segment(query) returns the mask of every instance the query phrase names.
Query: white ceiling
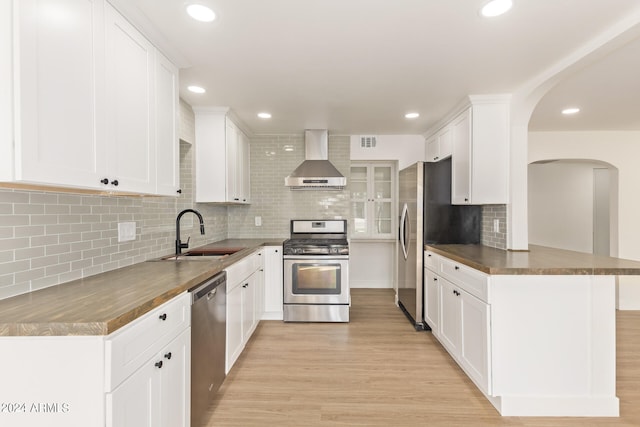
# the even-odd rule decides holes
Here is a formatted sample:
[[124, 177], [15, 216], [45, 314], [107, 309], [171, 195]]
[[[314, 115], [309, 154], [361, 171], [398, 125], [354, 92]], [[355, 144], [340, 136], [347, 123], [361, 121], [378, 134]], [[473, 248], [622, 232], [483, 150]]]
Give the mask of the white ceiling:
[[[213, 7], [219, 18], [210, 24], [193, 21], [184, 12], [186, 0], [113, 0], [116, 6], [153, 37], [161, 39], [159, 45], [180, 67], [180, 96], [193, 106], [228, 106], [255, 133], [298, 133], [307, 128], [324, 128], [339, 134], [409, 134], [424, 133], [469, 94], [512, 93], [524, 84], [628, 16], [639, 16], [639, 0], [515, 0], [513, 9], [499, 18], [485, 19], [477, 13], [486, 0], [193, 0]], [[541, 101], [530, 122], [530, 130], [621, 129], [640, 129], [640, 38], [559, 83]], [[582, 107], [581, 115], [569, 118], [559, 116], [558, 110], [572, 104]], [[185, 88], [195, 83], [208, 89], [205, 95], [191, 94]], [[421, 117], [411, 122], [403, 117], [408, 111], [419, 111]], [[269, 111], [274, 117], [266, 121], [255, 116], [260, 111]]]

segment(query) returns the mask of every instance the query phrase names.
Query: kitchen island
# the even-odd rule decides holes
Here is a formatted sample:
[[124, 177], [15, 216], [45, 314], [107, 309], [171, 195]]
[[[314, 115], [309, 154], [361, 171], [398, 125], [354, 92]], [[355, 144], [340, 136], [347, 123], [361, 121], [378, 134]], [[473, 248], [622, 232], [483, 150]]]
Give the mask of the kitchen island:
[[189, 397], [191, 326], [191, 296], [188, 291], [220, 272], [242, 269], [248, 264], [259, 272], [262, 287], [262, 250], [264, 246], [279, 246], [282, 242], [251, 239], [231, 239], [204, 246], [200, 252], [214, 253], [222, 256], [168, 256], [10, 298], [0, 301], [0, 374], [3, 384], [0, 388], [0, 425], [22, 426], [45, 425], [49, 426], [118, 427], [147, 425], [188, 426], [190, 402]]
[[434, 335], [500, 413], [509, 416], [619, 416], [619, 402], [616, 396], [615, 317], [616, 275], [640, 275], [640, 262], [592, 255], [532, 245], [529, 251], [513, 252], [476, 245], [426, 245], [425, 250], [425, 318]]

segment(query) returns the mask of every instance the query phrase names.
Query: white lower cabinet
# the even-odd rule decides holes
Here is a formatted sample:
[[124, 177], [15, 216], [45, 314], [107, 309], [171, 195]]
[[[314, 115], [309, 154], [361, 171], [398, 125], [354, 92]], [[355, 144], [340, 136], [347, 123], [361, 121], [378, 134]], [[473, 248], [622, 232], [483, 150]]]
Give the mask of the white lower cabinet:
[[437, 275], [426, 267], [424, 270], [424, 284], [425, 288], [424, 295], [424, 301], [423, 305], [425, 312], [425, 321], [431, 329], [434, 336], [438, 337], [440, 334], [440, 297], [441, 287]]
[[226, 374], [230, 371], [233, 365], [244, 349], [246, 344], [255, 330], [258, 324], [263, 311], [263, 303], [256, 303], [263, 300], [264, 291], [263, 266], [263, 249], [243, 259], [227, 268], [227, 331], [226, 344]]
[[151, 427], [156, 426], [165, 427], [188, 427], [189, 423], [190, 391], [188, 386], [190, 382], [190, 341], [191, 329], [188, 328], [128, 378], [112, 392], [108, 393], [106, 397], [107, 411], [107, 427]]
[[[424, 295], [425, 319], [432, 329], [433, 334], [481, 390], [487, 394], [491, 394], [490, 335], [490, 305], [477, 297], [486, 295], [487, 280], [486, 275], [458, 265], [449, 260], [444, 259], [426, 251], [425, 258], [429, 257], [430, 262], [425, 264], [425, 291]], [[435, 272], [448, 275], [449, 280]], [[476, 293], [475, 297], [470, 292]]]
[[264, 311], [261, 319], [270, 320], [283, 320], [283, 269], [282, 246], [266, 246], [264, 250]]
[[460, 303], [460, 349], [459, 360], [461, 365], [465, 371], [482, 391], [488, 394], [492, 393], [490, 374], [490, 359], [489, 331], [490, 307], [488, 304], [461, 290], [458, 296]]
[[[190, 316], [190, 294], [183, 294], [119, 330], [113, 337], [106, 340], [106, 376], [107, 380], [106, 407], [106, 427], [137, 427], [141, 426], [158, 427], [188, 427], [190, 420], [190, 357], [191, 339]], [[121, 372], [128, 376], [124, 380], [117, 382]]]

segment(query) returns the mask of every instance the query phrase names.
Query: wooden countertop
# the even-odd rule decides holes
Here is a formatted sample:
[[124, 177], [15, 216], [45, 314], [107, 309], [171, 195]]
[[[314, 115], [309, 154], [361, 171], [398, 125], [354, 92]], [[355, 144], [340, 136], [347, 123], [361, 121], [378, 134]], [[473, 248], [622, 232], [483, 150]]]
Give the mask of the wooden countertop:
[[186, 257], [171, 261], [152, 260], [6, 299], [0, 301], [0, 336], [60, 336], [83, 335], [107, 335], [176, 296], [196, 286], [262, 246], [282, 244], [282, 240], [271, 239], [268, 243], [263, 239], [229, 239], [205, 246], [220, 250], [225, 248], [239, 250], [233, 254], [222, 258]]
[[578, 252], [533, 245], [529, 245], [529, 251], [507, 251], [479, 245], [466, 245], [453, 244], [449, 245], [425, 245], [425, 249], [436, 253], [488, 274], [501, 275], [640, 275], [640, 262], [629, 260], [603, 256], [599, 256]]

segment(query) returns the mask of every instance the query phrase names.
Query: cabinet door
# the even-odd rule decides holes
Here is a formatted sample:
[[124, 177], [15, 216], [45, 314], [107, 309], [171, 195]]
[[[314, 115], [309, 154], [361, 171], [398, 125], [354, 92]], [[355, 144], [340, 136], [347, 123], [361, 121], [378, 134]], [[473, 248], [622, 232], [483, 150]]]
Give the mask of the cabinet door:
[[[14, 88], [19, 108], [16, 112], [15, 144], [16, 158], [15, 179], [22, 181], [95, 189], [104, 187], [101, 182], [106, 167], [103, 112], [104, 80], [104, 67], [103, 56], [104, 33], [103, 0], [52, 0], [45, 2], [33, 0], [13, 1], [17, 14], [18, 46], [16, 50], [19, 66]], [[71, 23], [61, 22], [62, 17], [73, 18]]]
[[283, 271], [282, 246], [265, 247], [265, 270], [264, 274], [265, 284], [265, 297], [264, 314], [263, 319], [276, 320], [283, 320]]
[[239, 198], [241, 203], [250, 203], [250, 143], [248, 138], [239, 128], [237, 131], [238, 142], [237, 161], [237, 177], [239, 192]]
[[426, 268], [424, 269], [425, 285], [424, 302], [425, 316], [425, 320], [432, 330], [432, 334], [437, 337], [440, 335], [439, 326], [440, 328], [440, 309], [439, 311], [440, 303], [440, 287], [437, 274]]
[[350, 235], [352, 238], [365, 237], [368, 233], [368, 216], [367, 207], [369, 194], [368, 193], [368, 170], [367, 166], [361, 165], [353, 165], [350, 170], [350, 182], [349, 186], [351, 193], [351, 210], [353, 219], [350, 223]]
[[161, 380], [161, 398], [160, 402], [161, 422], [160, 427], [189, 427], [190, 419], [190, 368], [191, 328], [187, 328], [162, 351], [157, 359], [164, 363], [160, 370]]
[[178, 95], [178, 69], [168, 59], [158, 52], [156, 56], [155, 76], [156, 98], [155, 116], [156, 130], [156, 193], [160, 195], [176, 196], [179, 185], [179, 145], [177, 133], [177, 121], [178, 113], [177, 109], [179, 104]]
[[255, 329], [256, 323], [256, 319], [255, 317], [256, 313], [255, 302], [256, 304], [257, 273], [253, 273], [245, 282], [242, 286], [243, 290], [242, 297], [242, 324], [243, 342], [246, 343]]
[[382, 166], [373, 166], [372, 171], [372, 176], [371, 207], [373, 211], [370, 216], [374, 222], [371, 227], [372, 237], [379, 238], [394, 238], [393, 221], [393, 217], [395, 213], [393, 207], [393, 185], [394, 181], [392, 176], [393, 168], [387, 165]]
[[440, 282], [440, 341], [453, 357], [457, 359], [460, 353], [461, 337], [461, 312], [460, 291], [450, 282], [440, 277], [438, 281]]
[[112, 392], [106, 394], [106, 427], [156, 427], [160, 425], [160, 395], [161, 391], [159, 369], [155, 366], [156, 360], [152, 359], [146, 363]]
[[254, 316], [254, 329], [262, 318], [264, 313], [265, 307], [265, 273], [266, 253], [266, 249], [263, 249], [257, 254], [260, 258], [260, 268], [254, 273], [256, 277], [255, 284], [256, 284], [255, 293], [255, 300], [254, 307], [255, 311]]
[[154, 194], [156, 189], [155, 182], [156, 175], [155, 164], [156, 159], [155, 144], [154, 107], [155, 103], [154, 92], [155, 48], [130, 23], [107, 4], [105, 9], [106, 15], [106, 52], [107, 122], [108, 170], [111, 184], [119, 190]]
[[237, 176], [237, 167], [238, 147], [237, 138], [238, 140], [237, 130], [234, 124], [228, 119], [226, 121], [226, 131], [225, 135], [226, 147], [226, 200], [231, 202], [236, 201], [236, 202], [240, 201]]
[[453, 139], [452, 143], [453, 147], [452, 162], [452, 204], [471, 204], [471, 131], [472, 122], [471, 109], [469, 109], [453, 120], [452, 124]]
[[452, 128], [448, 126], [440, 131], [438, 135], [438, 160], [441, 160], [451, 156], [453, 151], [453, 133]]
[[243, 286], [239, 285], [227, 292], [227, 314], [226, 325], [227, 329], [226, 342], [226, 373], [228, 373], [243, 349], [242, 314], [242, 302]]
[[426, 156], [426, 162], [437, 162], [439, 154], [438, 143], [438, 139], [436, 134], [429, 139], [425, 141]]
[[489, 305], [469, 294], [461, 290], [460, 302], [461, 306], [461, 334], [460, 363], [464, 370], [485, 393], [491, 394], [490, 379], [489, 330], [490, 316]]

